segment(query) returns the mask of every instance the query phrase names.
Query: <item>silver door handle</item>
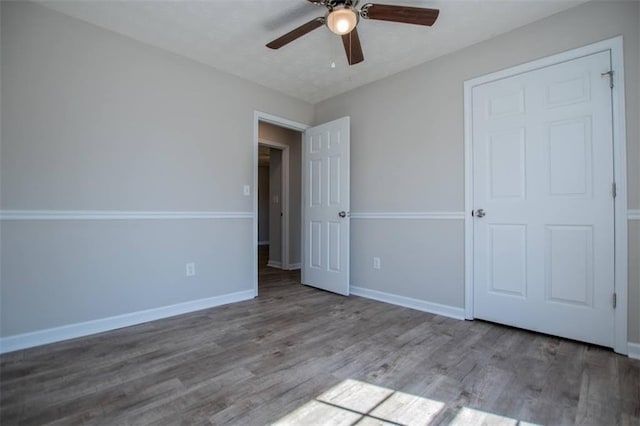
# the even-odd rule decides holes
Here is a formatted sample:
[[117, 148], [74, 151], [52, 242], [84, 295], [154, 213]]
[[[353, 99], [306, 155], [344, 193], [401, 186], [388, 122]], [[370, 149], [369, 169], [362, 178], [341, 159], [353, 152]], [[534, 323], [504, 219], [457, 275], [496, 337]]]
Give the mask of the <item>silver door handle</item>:
[[483, 209], [479, 209], [475, 211], [474, 214], [475, 217], [480, 218], [484, 217], [486, 213], [485, 212]]
[[345, 211], [340, 211], [338, 214], [339, 217], [341, 218], [345, 218], [347, 215]]

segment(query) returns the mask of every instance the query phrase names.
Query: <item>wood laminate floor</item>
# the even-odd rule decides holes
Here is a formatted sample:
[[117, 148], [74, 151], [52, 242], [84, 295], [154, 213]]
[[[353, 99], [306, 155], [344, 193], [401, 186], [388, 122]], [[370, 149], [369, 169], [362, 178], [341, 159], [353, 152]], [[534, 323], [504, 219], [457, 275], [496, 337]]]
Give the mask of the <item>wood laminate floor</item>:
[[640, 424], [640, 363], [606, 349], [479, 321], [459, 321], [356, 297], [343, 297], [299, 285], [299, 272], [284, 272], [266, 267], [266, 257], [261, 253], [260, 296], [256, 299], [87, 337], [12, 353], [0, 357], [0, 424], [77, 424], [122, 425], [133, 424], [236, 424], [240, 425], [285, 424], [515, 424], [519, 421], [543, 424]]

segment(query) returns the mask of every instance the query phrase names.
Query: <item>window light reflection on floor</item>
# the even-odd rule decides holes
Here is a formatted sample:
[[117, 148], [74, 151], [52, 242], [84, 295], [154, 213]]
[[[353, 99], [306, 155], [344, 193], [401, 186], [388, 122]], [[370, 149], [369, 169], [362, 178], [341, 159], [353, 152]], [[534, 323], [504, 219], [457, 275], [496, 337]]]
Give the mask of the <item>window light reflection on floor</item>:
[[519, 426], [537, 426], [533, 423], [530, 423], [499, 415], [465, 407], [462, 407], [450, 424], [459, 426], [472, 424], [479, 425], [504, 426], [518, 425]]
[[445, 404], [441, 402], [400, 392], [359, 381], [349, 379], [340, 383], [273, 424], [280, 426], [289, 425], [318, 425], [322, 424], [339, 425], [363, 425], [393, 424], [427, 424], [443, 409]]
[[[375, 425], [429, 425], [441, 411], [445, 409], [445, 404], [442, 402], [397, 391], [355, 380], [347, 379], [275, 422], [276, 426], [323, 425], [347, 426], [352, 425], [366, 426]], [[481, 424], [492, 425], [529, 425], [514, 419], [465, 407], [462, 407], [450, 424], [457, 425]]]

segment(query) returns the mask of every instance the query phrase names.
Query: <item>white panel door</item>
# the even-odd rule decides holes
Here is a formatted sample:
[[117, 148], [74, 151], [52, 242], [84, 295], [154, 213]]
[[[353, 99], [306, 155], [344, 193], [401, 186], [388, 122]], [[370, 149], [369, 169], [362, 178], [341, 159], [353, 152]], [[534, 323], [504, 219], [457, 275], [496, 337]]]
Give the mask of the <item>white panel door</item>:
[[304, 194], [303, 217], [303, 242], [304, 260], [302, 270], [302, 283], [344, 295], [349, 295], [349, 252], [350, 168], [349, 164], [350, 144], [350, 117], [345, 117], [305, 130], [303, 153]]
[[472, 92], [473, 120], [474, 290], [474, 317], [610, 347], [614, 344], [614, 315], [612, 299], [614, 288], [614, 225], [612, 111], [609, 79], [600, 75], [611, 69], [610, 53], [606, 51], [475, 87]]

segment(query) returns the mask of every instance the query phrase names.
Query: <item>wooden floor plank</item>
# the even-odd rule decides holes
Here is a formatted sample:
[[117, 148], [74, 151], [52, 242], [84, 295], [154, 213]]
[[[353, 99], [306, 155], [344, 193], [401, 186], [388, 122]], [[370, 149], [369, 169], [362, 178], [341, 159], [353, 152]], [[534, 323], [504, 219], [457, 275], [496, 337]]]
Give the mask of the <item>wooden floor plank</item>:
[[314, 419], [363, 424], [422, 424], [427, 418], [432, 425], [471, 422], [562, 424], [640, 424], [640, 363], [603, 348], [480, 321], [460, 321], [353, 296], [343, 297], [299, 284], [299, 273], [268, 268], [263, 250], [261, 254], [259, 295], [256, 299], [0, 356], [0, 423], [4, 425], [37, 424], [115, 424], [119, 425], [174, 424], [225, 424], [260, 425], [282, 420], [283, 424], [314, 424]]

